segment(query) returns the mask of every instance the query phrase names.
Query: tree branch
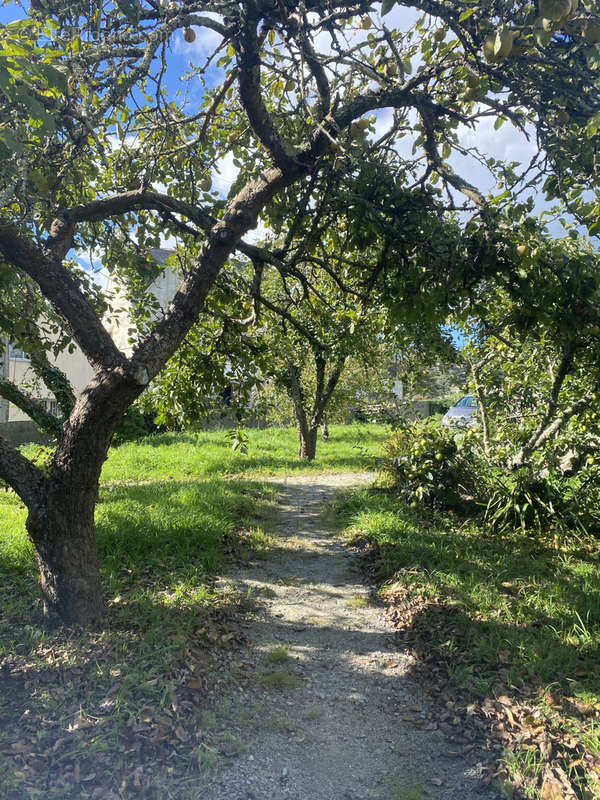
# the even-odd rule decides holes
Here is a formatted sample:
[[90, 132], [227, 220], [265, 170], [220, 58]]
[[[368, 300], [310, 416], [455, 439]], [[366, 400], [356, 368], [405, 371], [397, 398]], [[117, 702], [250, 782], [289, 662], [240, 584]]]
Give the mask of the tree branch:
[[56, 398], [57, 404], [64, 417], [68, 418], [75, 404], [75, 395], [72, 387], [67, 377], [57, 366], [52, 364], [43, 356], [38, 353], [29, 353], [32, 369], [41, 379], [54, 396]]
[[211, 229], [190, 272], [179, 288], [165, 314], [137, 349], [131, 360], [132, 367], [139, 366], [146, 370], [150, 378], [156, 375], [183, 339], [191, 327], [203, 305], [207, 295], [227, 259], [238, 246], [241, 236], [256, 226], [259, 213], [267, 202], [280, 190], [294, 182], [304, 171], [301, 165], [296, 165], [285, 174], [279, 168], [268, 168], [256, 179], [247, 184], [230, 203], [229, 209], [222, 219], [216, 222]]
[[47, 257], [45, 253], [21, 234], [15, 225], [0, 215], [0, 251], [9, 262], [34, 280], [62, 318], [67, 322], [75, 340], [95, 370], [122, 365], [125, 360], [72, 276], [59, 260]]
[[49, 434], [52, 438], [57, 438], [61, 435], [63, 424], [61, 420], [46, 410], [45, 403], [37, 399], [31, 397], [22, 391], [18, 386], [8, 379], [0, 378], [0, 396], [12, 403], [23, 411], [40, 429]]
[[241, 21], [242, 29], [237, 43], [237, 58], [239, 70], [238, 82], [241, 101], [245, 110], [254, 133], [270, 154], [275, 164], [285, 172], [293, 168], [294, 160], [290, 148], [286, 149], [285, 142], [280, 136], [271, 118], [262, 98], [261, 83], [261, 63], [259, 38], [256, 31], [258, 20], [246, 13]]
[[28, 507], [34, 505], [39, 502], [39, 496], [45, 479], [42, 472], [14, 448], [10, 446], [4, 438], [0, 437], [0, 479], [4, 480], [19, 496]]

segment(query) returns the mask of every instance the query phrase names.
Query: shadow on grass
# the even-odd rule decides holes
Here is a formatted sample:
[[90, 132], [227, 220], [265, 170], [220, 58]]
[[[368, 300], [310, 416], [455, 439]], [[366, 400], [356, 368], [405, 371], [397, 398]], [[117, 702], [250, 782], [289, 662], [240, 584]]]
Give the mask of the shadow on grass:
[[352, 516], [351, 530], [357, 543], [361, 542], [368, 550], [371, 570], [381, 579], [392, 577], [402, 589], [402, 598], [405, 603], [414, 592], [428, 599], [437, 598], [464, 612], [465, 648], [470, 659], [477, 658], [496, 666], [498, 653], [509, 649], [516, 673], [536, 676], [541, 683], [568, 682], [583, 662], [591, 663], [600, 645], [600, 571], [597, 564], [600, 551], [598, 541], [564, 537], [560, 542], [551, 536], [543, 538], [521, 534], [497, 535], [471, 524], [463, 524], [441, 519], [432, 522], [421, 519], [384, 492], [363, 491], [348, 500], [345, 511]]
[[[120, 797], [121, 785], [128, 784], [128, 797], [163, 798], [166, 790], [149, 787], [136, 771], [141, 763], [170, 763], [179, 778], [191, 771], [197, 775], [200, 760], [209, 758], [196, 738], [184, 737], [182, 725], [198, 713], [198, 699], [211, 687], [209, 649], [213, 645], [231, 646], [240, 634], [237, 619], [248, 600], [236, 592], [215, 589], [214, 575], [228, 560], [254, 556], [267, 542], [259, 520], [270, 511], [276, 488], [253, 481], [226, 481], [209, 478], [102, 487], [96, 515], [97, 537], [106, 607], [105, 625], [101, 631], [79, 630], [48, 631], [34, 610], [40, 598], [32, 549], [22, 528], [24, 514], [16, 515], [15, 529], [0, 544], [0, 797], [12, 800], [28, 797], [63, 798], [88, 796], [98, 787], [98, 797]], [[106, 781], [99, 776], [114, 772], [114, 779]], [[178, 693], [187, 706], [179, 708]]]
[[[231, 556], [238, 552], [243, 556], [245, 542], [250, 549], [260, 543], [259, 516], [267, 511], [276, 490], [267, 484], [249, 481], [195, 480], [190, 479], [123, 486], [118, 485], [102, 488], [96, 513], [96, 532], [104, 590], [109, 602], [118, 594], [162, 592], [165, 598], [175, 599], [192, 594], [202, 598], [211, 575]], [[28, 619], [33, 605], [39, 594], [33, 549], [23, 529], [24, 513], [17, 529], [7, 535], [8, 544], [0, 549], [0, 564], [2, 608], [0, 616], [20, 621]]]
[[[509, 751], [507, 763], [528, 792], [541, 791], [545, 770], [558, 765], [573, 783], [578, 797], [592, 797], [599, 786], [586, 782], [600, 765], [598, 722], [600, 715], [600, 580], [598, 540], [574, 535], [496, 534], [476, 524], [446, 517], [423, 520], [388, 492], [364, 491], [349, 495], [340, 507], [355, 543], [362, 548], [367, 570], [383, 585], [382, 592], [402, 641], [417, 654], [416, 676], [445, 702], [458, 691], [464, 707], [481, 710], [481, 716], [471, 711], [485, 735]], [[508, 700], [508, 711], [496, 698]], [[531, 733], [539, 725], [537, 738]]]

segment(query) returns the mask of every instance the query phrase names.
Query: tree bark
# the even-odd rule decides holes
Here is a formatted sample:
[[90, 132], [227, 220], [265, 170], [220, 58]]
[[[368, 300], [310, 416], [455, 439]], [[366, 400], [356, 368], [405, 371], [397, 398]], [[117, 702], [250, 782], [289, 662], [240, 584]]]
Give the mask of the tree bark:
[[[101, 471], [114, 432], [129, 405], [144, 389], [126, 374], [111, 370], [98, 374], [78, 399], [64, 430], [47, 477], [40, 475], [35, 488], [29, 495], [21, 494], [29, 510], [26, 526], [35, 548], [43, 597], [44, 613], [50, 624], [97, 625], [102, 618], [103, 606], [98, 556], [95, 537], [94, 514]], [[23, 465], [17, 463], [15, 470]]]
[[92, 625], [99, 623], [102, 617], [103, 606], [98, 557], [94, 529], [94, 510], [97, 492], [96, 486], [82, 488], [72, 483], [68, 486], [52, 478], [46, 485], [38, 503], [30, 508], [26, 526], [35, 547], [43, 596], [44, 614], [49, 624]]
[[316, 450], [318, 434], [318, 426], [304, 426], [298, 425], [299, 451], [299, 458], [302, 460], [313, 461], [316, 455]]

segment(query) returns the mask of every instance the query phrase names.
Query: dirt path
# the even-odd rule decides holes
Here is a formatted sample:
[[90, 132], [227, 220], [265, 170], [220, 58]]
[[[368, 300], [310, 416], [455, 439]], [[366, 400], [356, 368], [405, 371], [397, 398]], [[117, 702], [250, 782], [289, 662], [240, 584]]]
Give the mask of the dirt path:
[[267, 560], [247, 566], [234, 582], [262, 598], [259, 608], [250, 618], [246, 632], [250, 645], [223, 664], [223, 679], [214, 691], [216, 726], [227, 725], [231, 756], [219, 765], [218, 778], [202, 796], [207, 800], [417, 800], [424, 797], [439, 800], [496, 800], [496, 794], [480, 789], [481, 766], [475, 750], [463, 758], [449, 757], [449, 748], [428, 716], [427, 704], [408, 675], [411, 660], [395, 647], [393, 633], [380, 610], [368, 602], [368, 589], [362, 584], [348, 549], [328, 531], [321, 512], [339, 488], [369, 479], [364, 474], [290, 477], [281, 488], [281, 517], [276, 530], [276, 550]]

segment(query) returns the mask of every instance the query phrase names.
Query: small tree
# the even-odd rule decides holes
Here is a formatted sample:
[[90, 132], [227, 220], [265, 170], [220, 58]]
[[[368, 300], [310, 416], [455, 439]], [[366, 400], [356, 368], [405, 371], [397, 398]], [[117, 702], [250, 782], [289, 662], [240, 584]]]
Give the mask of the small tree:
[[539, 477], [552, 469], [563, 475], [572, 475], [584, 466], [600, 441], [600, 311], [596, 297], [600, 283], [600, 271], [595, 250], [575, 235], [556, 240], [543, 235], [538, 238], [532, 235], [529, 245], [517, 244], [524, 263], [507, 278], [505, 287], [480, 287], [477, 305], [483, 317], [476, 321], [471, 318], [470, 335], [463, 351], [472, 386], [479, 404], [483, 447], [489, 459], [511, 471], [526, 468]]

